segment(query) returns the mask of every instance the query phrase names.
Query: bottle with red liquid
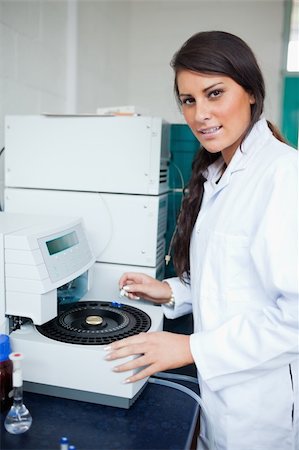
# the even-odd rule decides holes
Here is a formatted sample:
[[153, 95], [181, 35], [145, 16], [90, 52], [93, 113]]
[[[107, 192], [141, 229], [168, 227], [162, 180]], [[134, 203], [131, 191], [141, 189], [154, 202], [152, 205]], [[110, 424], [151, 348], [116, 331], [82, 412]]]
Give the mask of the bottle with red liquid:
[[11, 354], [11, 349], [10, 345], [9, 336], [4, 334], [0, 334], [0, 381], [1, 403], [1, 413], [6, 411], [12, 406], [13, 400], [13, 389], [12, 382], [13, 364], [9, 357], [10, 352]]

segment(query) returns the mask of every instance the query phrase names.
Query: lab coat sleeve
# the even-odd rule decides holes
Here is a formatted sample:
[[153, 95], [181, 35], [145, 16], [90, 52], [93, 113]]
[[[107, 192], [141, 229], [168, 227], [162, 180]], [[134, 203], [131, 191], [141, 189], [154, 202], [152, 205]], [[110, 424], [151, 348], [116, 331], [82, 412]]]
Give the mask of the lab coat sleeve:
[[170, 286], [174, 295], [175, 301], [175, 307], [171, 308], [162, 305], [164, 315], [169, 319], [173, 319], [182, 316], [191, 312], [192, 310], [191, 297], [191, 293], [190, 284], [185, 284], [177, 277], [174, 278], [170, 278], [165, 280]]
[[191, 350], [201, 377], [213, 391], [246, 381], [287, 364], [298, 358], [299, 335], [298, 284], [298, 170], [295, 158], [290, 158], [291, 164], [288, 159], [286, 165], [284, 160], [262, 187], [267, 190], [265, 205], [250, 247], [251, 258], [257, 272], [266, 295], [269, 296], [269, 303], [259, 310], [254, 309], [243, 313], [239, 313], [230, 318], [216, 329], [191, 335]]

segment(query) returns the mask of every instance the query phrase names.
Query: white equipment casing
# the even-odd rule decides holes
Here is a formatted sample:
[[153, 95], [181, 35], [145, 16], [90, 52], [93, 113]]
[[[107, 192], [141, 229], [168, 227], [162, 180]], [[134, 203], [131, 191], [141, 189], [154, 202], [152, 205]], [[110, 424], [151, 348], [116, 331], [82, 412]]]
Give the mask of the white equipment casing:
[[[40, 325], [55, 317], [57, 313], [57, 288], [86, 272], [95, 262], [80, 219], [75, 219], [34, 215], [12, 214], [0, 212], [0, 223], [1, 249], [0, 268], [2, 284], [1, 289], [4, 296], [0, 304], [5, 305], [3, 313], [7, 316], [22, 316], [28, 318]], [[60, 246], [61, 250], [56, 250]]]
[[60, 215], [77, 215], [83, 217], [93, 251], [98, 262], [113, 263], [140, 266], [155, 267], [164, 260], [165, 250], [165, 237], [167, 221], [167, 206], [168, 198], [167, 194], [154, 196], [96, 193], [27, 189], [5, 188], [5, 211], [12, 212], [32, 213], [36, 212]]
[[[116, 264], [111, 264], [96, 262], [93, 268], [93, 282], [89, 290], [84, 297], [86, 299], [91, 299], [95, 298], [106, 301], [110, 299], [111, 300], [119, 299], [119, 288], [118, 283], [121, 276], [126, 272], [135, 272], [144, 273], [161, 281], [164, 277], [164, 261], [159, 266], [155, 267], [135, 266]], [[134, 301], [134, 306], [138, 308], [141, 303], [138, 301]]]
[[[27, 319], [20, 329], [13, 330], [10, 335], [10, 340], [13, 351], [22, 352], [25, 356], [22, 366], [24, 385], [24, 389], [28, 391], [126, 408], [130, 407], [146, 384], [146, 379], [134, 384], [123, 384], [124, 378], [133, 375], [134, 371], [129, 371], [124, 375], [113, 372], [113, 363], [105, 360], [104, 345], [86, 345], [65, 343], [46, 337], [35, 328], [56, 317], [58, 304], [57, 289], [79, 276], [90, 273], [95, 261], [84, 233], [81, 220], [60, 217], [2, 213], [0, 215], [0, 278], [1, 332], [8, 333], [8, 320], [6, 316], [23, 317], [31, 319], [33, 323]], [[109, 302], [115, 298], [118, 291], [116, 278], [120, 278], [120, 271], [130, 270], [130, 266], [96, 263], [104, 267], [100, 270], [101, 282], [96, 284], [96, 291], [101, 290], [101, 285], [105, 286], [105, 294], [110, 297], [102, 299]], [[150, 331], [162, 330], [163, 325], [163, 315], [162, 308], [145, 301], [134, 302], [127, 299], [123, 302], [144, 311], [150, 318]], [[99, 301], [98, 297], [92, 297], [91, 292], [79, 301]], [[144, 267], [144, 271], [154, 276], [155, 268]], [[91, 288], [89, 276], [87, 289]]]
[[[161, 279], [163, 278], [167, 215], [169, 146], [169, 125], [161, 118], [149, 117], [50, 116], [7, 116], [5, 127], [5, 212], [34, 213], [82, 217], [85, 225], [93, 252], [96, 256], [94, 285], [81, 300], [112, 301], [118, 298], [118, 280], [124, 271], [140, 271]], [[103, 345], [90, 345], [72, 344], [53, 340], [39, 333], [34, 325], [39, 325], [38, 321], [34, 324], [26, 324], [11, 334], [13, 350], [25, 353], [24, 370], [25, 389], [46, 394], [128, 408], [146, 385], [146, 380], [131, 384], [124, 384], [123, 379], [133, 374], [133, 370], [123, 375], [112, 371], [113, 363], [104, 360]], [[163, 316], [162, 308], [146, 302], [132, 302], [131, 306], [145, 311], [151, 319], [150, 331], [162, 330]], [[129, 299], [123, 302], [130, 304]]]
[[[25, 389], [29, 391], [96, 403], [125, 408], [129, 408], [141, 392], [148, 380], [144, 379], [136, 383], [127, 384], [122, 382], [128, 377], [132, 376], [135, 372], [131, 370], [123, 374], [112, 372], [116, 362], [109, 362], [105, 360], [104, 345], [82, 345], [65, 343], [52, 340], [42, 335], [31, 325], [25, 326], [10, 335], [13, 350], [22, 352], [26, 357], [22, 363], [22, 368], [25, 382]], [[151, 327], [149, 331], [157, 331], [163, 328], [163, 315], [161, 306], [154, 306], [146, 302], [131, 302], [127, 299], [126, 303], [145, 311], [151, 317]], [[129, 361], [132, 357], [118, 360], [117, 364]]]
[[29, 116], [7, 116], [5, 124], [5, 182], [7, 187], [15, 187], [103, 192], [151, 195], [158, 195], [168, 190], [169, 126], [162, 118], [137, 116], [131, 117], [73, 116]]

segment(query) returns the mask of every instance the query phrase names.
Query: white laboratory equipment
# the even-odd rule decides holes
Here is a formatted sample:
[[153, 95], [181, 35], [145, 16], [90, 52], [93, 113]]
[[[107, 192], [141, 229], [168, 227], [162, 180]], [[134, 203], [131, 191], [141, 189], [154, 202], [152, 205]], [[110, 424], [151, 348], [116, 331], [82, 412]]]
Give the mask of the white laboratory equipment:
[[5, 188], [5, 212], [33, 213], [37, 211], [42, 214], [49, 214], [70, 216], [77, 215], [83, 218], [94, 253], [98, 262], [117, 264], [124, 264], [148, 267], [156, 267], [164, 260], [165, 250], [165, 234], [167, 222], [167, 194], [152, 196], [101, 193], [34, 189]]
[[69, 190], [92, 192], [125, 193], [130, 194], [157, 195], [168, 191], [168, 163], [170, 154], [169, 145], [169, 124], [159, 117], [79, 116], [29, 115], [27, 116], [7, 116], [5, 122], [5, 186], [10, 187]]
[[115, 340], [143, 331], [156, 331], [162, 329], [163, 317], [162, 308], [143, 301], [138, 302], [138, 309], [135, 302], [127, 300], [120, 303], [118, 298], [104, 301], [86, 295], [90, 289], [95, 258], [92, 253], [81, 219], [51, 216], [15, 214], [0, 212], [0, 280], [1, 332], [9, 334], [12, 350], [24, 354], [25, 358], [22, 365], [24, 384], [24, 390], [51, 395], [103, 404], [129, 408], [145, 386], [146, 380], [130, 384], [123, 384], [124, 375], [113, 372], [113, 363], [105, 360], [104, 347]]
[[86, 116], [7, 116], [5, 126], [5, 211], [10, 212], [51, 214], [83, 217], [96, 260], [95, 269], [97, 279], [104, 280], [114, 274], [114, 282], [107, 286], [99, 288], [96, 294], [98, 298], [104, 299], [104, 290], [108, 299], [113, 297], [117, 285], [120, 265], [124, 271], [134, 270], [163, 278], [168, 199], [168, 165], [170, 156], [169, 143], [169, 124], [161, 118], [137, 116], [132, 117]]

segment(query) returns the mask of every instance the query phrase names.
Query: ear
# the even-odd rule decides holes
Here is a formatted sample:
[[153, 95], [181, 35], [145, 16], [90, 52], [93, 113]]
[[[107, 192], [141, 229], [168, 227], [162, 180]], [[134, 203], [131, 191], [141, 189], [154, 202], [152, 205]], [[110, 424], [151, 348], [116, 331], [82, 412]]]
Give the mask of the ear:
[[251, 104], [255, 104], [256, 103], [255, 98], [253, 94], [251, 94], [249, 98], [250, 105]]

